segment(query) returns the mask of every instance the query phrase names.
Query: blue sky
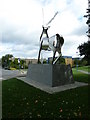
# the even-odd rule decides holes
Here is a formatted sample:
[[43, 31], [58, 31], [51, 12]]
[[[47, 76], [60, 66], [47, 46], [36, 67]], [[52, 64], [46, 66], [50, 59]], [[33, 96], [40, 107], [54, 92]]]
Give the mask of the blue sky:
[[[50, 25], [51, 26], [48, 32], [49, 32], [49, 36], [51, 36], [57, 33], [58, 33], [64, 37], [64, 44], [62, 48], [62, 55], [75, 57], [76, 55], [77, 48], [80, 44], [85, 42], [89, 40], [88, 39], [85, 32], [87, 31], [86, 19], [83, 17], [86, 13], [86, 9], [88, 6], [88, 1], [86, 0], [0, 0], [0, 57], [2, 57], [2, 55], [9, 54], [7, 53], [12, 54], [16, 57], [27, 58], [37, 58], [39, 49], [39, 38], [42, 30], [43, 20], [42, 9], [43, 7], [44, 15], [44, 24], [45, 24], [52, 18], [56, 11], [57, 12], [58, 10], [58, 14], [55, 18]], [[52, 53], [48, 53], [46, 52], [45, 56], [52, 56]]]

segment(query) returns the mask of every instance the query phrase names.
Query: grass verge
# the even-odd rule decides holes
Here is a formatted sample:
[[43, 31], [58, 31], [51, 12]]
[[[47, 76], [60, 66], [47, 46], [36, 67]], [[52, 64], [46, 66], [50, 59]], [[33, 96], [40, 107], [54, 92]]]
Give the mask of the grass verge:
[[74, 118], [78, 119], [82, 118], [85, 119], [89, 118], [88, 107], [88, 88], [87, 86], [81, 87], [74, 89], [61, 92], [60, 92], [53, 94], [52, 95], [42, 91], [27, 84], [15, 78], [5, 81], [2, 82], [2, 87], [3, 85], [2, 92], [2, 114], [4, 120], [4, 118], [9, 119], [9, 118], [14, 119], [12, 118], [21, 119], [32, 119], [30, 118], [37, 119], [42, 119], [46, 118], [51, 119], [76, 119]]
[[81, 66], [83, 67], [78, 67], [78, 70], [82, 70], [88, 72], [90, 72], [90, 66]]
[[73, 73], [73, 77], [75, 81], [88, 83], [89, 81], [89, 79], [90, 75], [85, 74], [78, 71], [74, 68], [72, 69]]

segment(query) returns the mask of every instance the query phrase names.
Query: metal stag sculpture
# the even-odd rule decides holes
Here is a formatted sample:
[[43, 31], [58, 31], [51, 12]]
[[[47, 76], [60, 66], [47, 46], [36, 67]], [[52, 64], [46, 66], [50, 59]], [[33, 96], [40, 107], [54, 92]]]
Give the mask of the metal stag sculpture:
[[[58, 12], [56, 12], [53, 18], [46, 24], [48, 26], [46, 27], [42, 26], [43, 28], [40, 38], [40, 46], [38, 58], [38, 64], [40, 62], [40, 58], [41, 50], [49, 50], [53, 51], [53, 57], [52, 64], [55, 64], [61, 56], [61, 48], [64, 42], [64, 38], [58, 34], [58, 33], [50, 37], [48, 36], [48, 32], [47, 32], [50, 27], [49, 25], [48, 27], [49, 22], [50, 24], [53, 19], [54, 19]], [[55, 59], [56, 52], [60, 53], [59, 54], [59, 56]]]

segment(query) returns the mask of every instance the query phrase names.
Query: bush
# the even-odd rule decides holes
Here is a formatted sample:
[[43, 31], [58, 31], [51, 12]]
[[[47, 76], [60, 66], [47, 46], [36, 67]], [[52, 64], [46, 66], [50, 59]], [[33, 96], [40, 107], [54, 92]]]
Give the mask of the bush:
[[84, 59], [79, 60], [75, 59], [74, 62], [74, 66], [77, 66], [78, 63], [78, 66], [84, 66], [88, 65], [88, 61]]
[[82, 66], [86, 66], [88, 63], [88, 61], [84, 60], [82, 60], [81, 64]]
[[16, 70], [16, 68], [14, 68], [10, 67], [10, 70]]
[[57, 62], [57, 64], [65, 64], [65, 59], [62, 57], [60, 57]]

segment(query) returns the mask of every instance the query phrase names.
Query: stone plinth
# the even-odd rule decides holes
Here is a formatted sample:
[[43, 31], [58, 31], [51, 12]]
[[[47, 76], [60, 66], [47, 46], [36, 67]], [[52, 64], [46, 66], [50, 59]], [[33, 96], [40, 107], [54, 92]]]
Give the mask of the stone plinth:
[[63, 85], [70, 84], [74, 83], [73, 77], [72, 70], [70, 65], [64, 65], [54, 64], [56, 65], [48, 64], [29, 64], [28, 70], [26, 78], [29, 80], [33, 80], [42, 84], [54, 87]]

